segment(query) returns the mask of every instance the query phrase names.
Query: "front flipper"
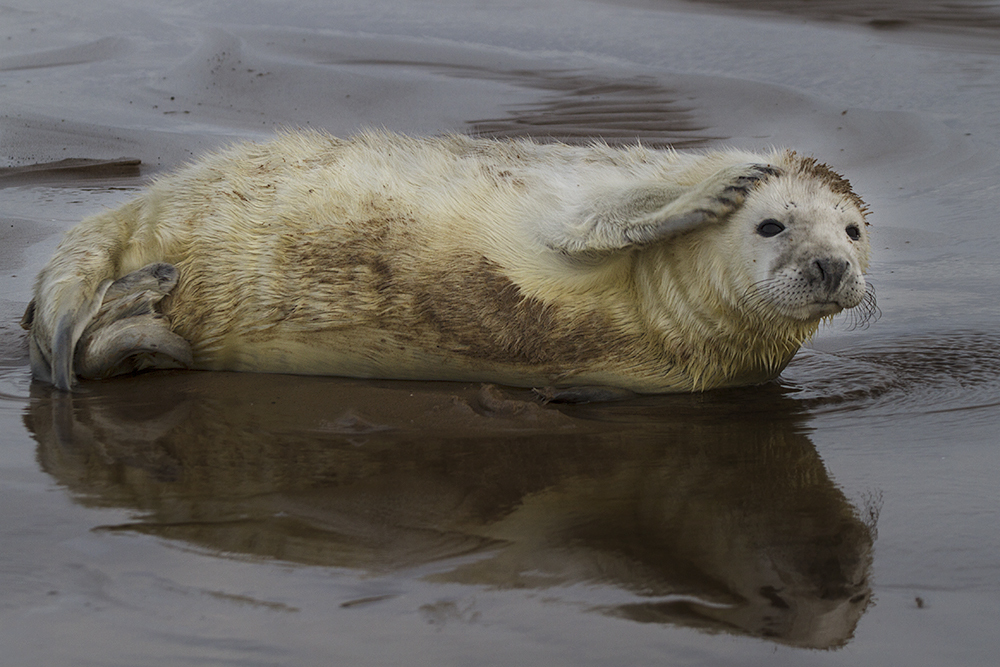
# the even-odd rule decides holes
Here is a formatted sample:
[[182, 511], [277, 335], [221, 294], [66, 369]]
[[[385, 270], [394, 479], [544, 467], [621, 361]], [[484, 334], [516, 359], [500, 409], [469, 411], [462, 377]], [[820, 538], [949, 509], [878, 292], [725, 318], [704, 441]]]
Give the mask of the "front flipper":
[[577, 404], [610, 402], [635, 398], [637, 394], [627, 389], [604, 386], [579, 386], [562, 388], [550, 387], [536, 388], [532, 391], [545, 403], [558, 403]]
[[702, 225], [718, 222], [741, 206], [748, 193], [760, 181], [780, 173], [778, 167], [762, 164], [743, 164], [722, 169], [697, 185], [686, 188], [671, 185], [649, 184], [597, 194], [578, 222], [554, 233], [546, 241], [550, 247], [570, 254], [613, 250], [650, 243], [692, 230]]
[[191, 349], [187, 341], [170, 330], [170, 321], [154, 308], [176, 285], [178, 277], [176, 268], [167, 263], [155, 263], [133, 272], [117, 280], [108, 287], [99, 310], [84, 330], [77, 345], [74, 365], [76, 374], [83, 378], [98, 379], [149, 369], [186, 368], [192, 365]]

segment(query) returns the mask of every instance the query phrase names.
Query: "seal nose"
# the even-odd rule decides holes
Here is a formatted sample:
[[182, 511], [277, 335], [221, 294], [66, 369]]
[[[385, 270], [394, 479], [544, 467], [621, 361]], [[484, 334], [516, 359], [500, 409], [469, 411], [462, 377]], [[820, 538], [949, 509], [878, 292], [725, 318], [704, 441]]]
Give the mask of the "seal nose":
[[815, 279], [822, 285], [824, 290], [831, 295], [836, 292], [849, 268], [850, 262], [843, 259], [824, 258], [814, 260], [813, 265]]

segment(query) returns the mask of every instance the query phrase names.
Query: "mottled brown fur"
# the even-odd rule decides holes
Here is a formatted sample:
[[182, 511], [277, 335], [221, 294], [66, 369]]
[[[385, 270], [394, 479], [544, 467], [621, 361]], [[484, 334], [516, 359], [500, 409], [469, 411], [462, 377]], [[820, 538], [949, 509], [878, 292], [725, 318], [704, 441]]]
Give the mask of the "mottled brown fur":
[[441, 344], [453, 351], [482, 361], [513, 363], [545, 369], [574, 369], [587, 364], [620, 363], [619, 353], [634, 347], [634, 337], [623, 333], [607, 316], [595, 311], [565, 315], [559, 305], [524, 295], [519, 287], [504, 274], [500, 266], [483, 257], [462, 262], [466, 269], [462, 272], [441, 271], [430, 278], [437, 288], [430, 290], [417, 290], [415, 305], [420, 318], [438, 334]]
[[[867, 204], [854, 191], [848, 179], [825, 164], [820, 162], [815, 157], [798, 157], [798, 171], [802, 174], [821, 180], [833, 193], [847, 197], [864, 215], [868, 210]], [[792, 156], [796, 154], [791, 151]]]

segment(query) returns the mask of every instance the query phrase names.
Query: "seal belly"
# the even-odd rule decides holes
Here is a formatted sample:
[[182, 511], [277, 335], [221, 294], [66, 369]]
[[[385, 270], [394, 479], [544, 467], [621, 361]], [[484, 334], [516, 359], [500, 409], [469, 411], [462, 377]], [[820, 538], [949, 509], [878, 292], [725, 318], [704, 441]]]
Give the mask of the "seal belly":
[[164, 313], [174, 324], [173, 330], [191, 343], [194, 368], [409, 379], [464, 380], [484, 379], [514, 385], [563, 384], [583, 381], [626, 386], [637, 380], [612, 369], [640, 365], [642, 340], [629, 308], [586, 307], [587, 298], [576, 298], [571, 306], [525, 294], [496, 263], [482, 256], [415, 265], [399, 254], [386, 256], [347, 250], [351, 243], [312, 244], [307, 251], [297, 242], [294, 252], [285, 253], [282, 272], [225, 277], [189, 263], [192, 278], [184, 278], [164, 304]]

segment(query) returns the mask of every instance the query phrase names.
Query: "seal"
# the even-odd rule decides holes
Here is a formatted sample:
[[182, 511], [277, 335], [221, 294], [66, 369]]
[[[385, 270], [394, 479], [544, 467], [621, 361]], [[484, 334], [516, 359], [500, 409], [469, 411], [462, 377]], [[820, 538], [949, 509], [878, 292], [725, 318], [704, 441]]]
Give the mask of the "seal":
[[824, 319], [850, 307], [873, 313], [874, 294], [864, 277], [870, 257], [865, 205], [844, 178], [816, 160], [783, 150], [764, 155], [735, 150], [688, 153], [639, 147], [579, 146], [456, 136], [416, 138], [374, 131], [343, 140], [320, 132], [288, 132], [267, 143], [239, 143], [156, 181], [140, 198], [85, 220], [69, 231], [39, 276], [22, 324], [29, 332], [33, 374], [68, 391], [78, 377], [95, 379], [152, 368], [184, 368], [402, 379], [484, 381], [517, 386], [610, 388], [642, 393], [680, 392], [759, 383], [775, 378]]

